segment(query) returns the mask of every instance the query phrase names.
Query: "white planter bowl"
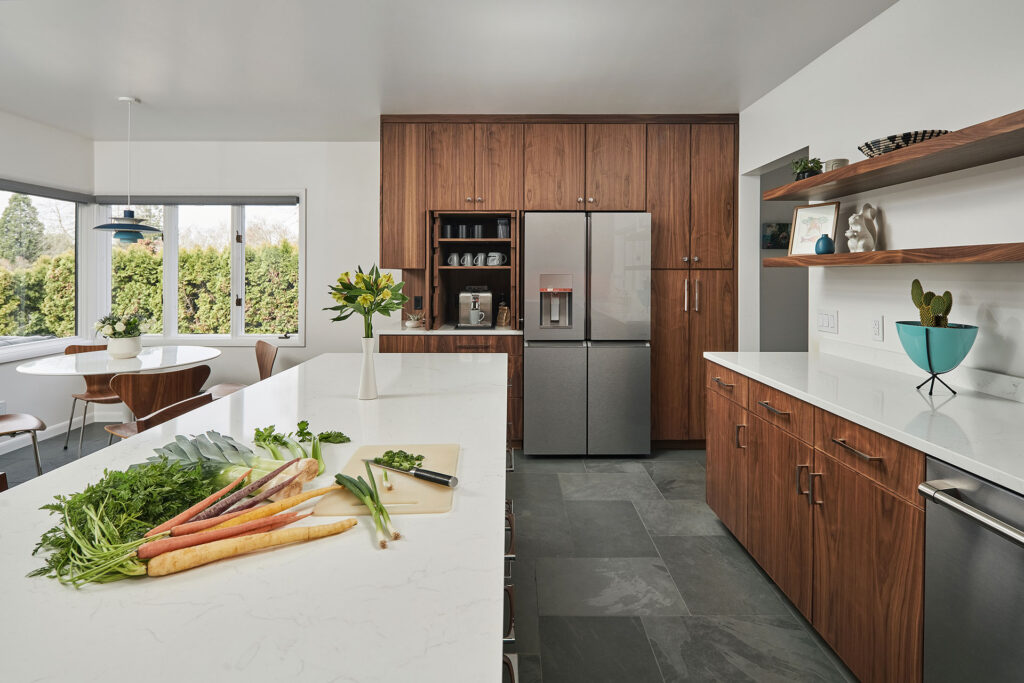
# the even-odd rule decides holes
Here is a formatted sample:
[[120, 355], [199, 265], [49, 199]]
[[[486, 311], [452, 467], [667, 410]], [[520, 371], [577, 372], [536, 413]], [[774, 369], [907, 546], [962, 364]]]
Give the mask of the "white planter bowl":
[[107, 351], [109, 356], [115, 359], [127, 359], [137, 357], [141, 351], [141, 337], [137, 336], [136, 337], [116, 338], [108, 338], [107, 343]]

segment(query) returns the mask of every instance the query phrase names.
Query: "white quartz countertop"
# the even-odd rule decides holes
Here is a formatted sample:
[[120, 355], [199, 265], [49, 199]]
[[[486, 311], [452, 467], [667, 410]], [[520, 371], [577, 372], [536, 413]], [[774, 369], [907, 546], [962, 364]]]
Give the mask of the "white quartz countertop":
[[[360, 354], [325, 354], [151, 430], [56, 469], [0, 495], [0, 681], [161, 682], [205, 681], [402, 682], [474, 683], [500, 680], [502, 642], [505, 469], [506, 356], [502, 354], [386, 354], [375, 357], [380, 399], [357, 401]], [[400, 515], [393, 518], [404, 537], [383, 551], [376, 547], [372, 522], [365, 516], [354, 529], [335, 537], [234, 558], [166, 577], [136, 579], [72, 589], [48, 578], [25, 578], [40, 562], [30, 552], [54, 518], [38, 509], [55, 495], [77, 492], [101, 476], [104, 468], [121, 469], [141, 461], [176, 435], [215, 429], [249, 443], [255, 427], [273, 424], [287, 432], [301, 419], [308, 419], [312, 430], [338, 429], [351, 436], [352, 444], [324, 445], [326, 474], [308, 486], [327, 485], [359, 445], [372, 444], [460, 443], [462, 447], [453, 510], [442, 515]], [[334, 518], [312, 517], [302, 522], [325, 523]]]
[[435, 330], [419, 328], [384, 329], [377, 331], [378, 335], [499, 335], [522, 336], [523, 330], [491, 328], [473, 329], [465, 329], [457, 328], [453, 325], [445, 325], [440, 328]]
[[905, 374], [825, 354], [795, 353], [705, 352], [705, 358], [891, 438], [1018, 493], [1024, 494], [1024, 404], [973, 391], [961, 390], [956, 397], [936, 384], [935, 396], [929, 396], [926, 389], [914, 390], [925, 377]]

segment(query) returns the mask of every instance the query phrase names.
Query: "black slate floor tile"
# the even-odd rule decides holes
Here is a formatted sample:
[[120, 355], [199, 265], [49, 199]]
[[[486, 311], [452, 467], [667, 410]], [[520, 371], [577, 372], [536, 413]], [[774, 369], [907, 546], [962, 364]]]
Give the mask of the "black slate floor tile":
[[710, 617], [703, 616], [681, 617], [646, 617], [642, 620], [663, 676], [666, 683], [679, 683], [697, 681], [747, 681], [759, 683], [776, 683], [822, 681], [844, 681], [843, 677], [819, 648], [805, 628], [791, 615], [772, 616]]
[[527, 474], [518, 472], [507, 474], [507, 494], [513, 501], [516, 529], [516, 554], [523, 559], [533, 559], [541, 557], [567, 557], [573, 555], [573, 543], [570, 526], [557, 477], [553, 474]]
[[658, 553], [632, 502], [628, 501], [573, 501], [564, 502], [570, 525], [575, 557], [656, 557]]
[[609, 473], [563, 474], [558, 475], [564, 500], [618, 500], [661, 499], [662, 495], [646, 473], [635, 473]]
[[689, 536], [724, 535], [729, 532], [703, 500], [680, 500], [651, 500], [633, 501], [635, 506], [648, 532], [653, 536]]
[[534, 654], [522, 654], [518, 656], [518, 669], [519, 677], [515, 683], [542, 683], [541, 660], [540, 655]]
[[646, 461], [634, 459], [612, 458], [586, 458], [585, 463], [586, 471], [593, 473], [647, 473]]
[[515, 586], [515, 643], [505, 649], [522, 654], [539, 654], [540, 648], [538, 629], [538, 607], [534, 560], [518, 559], [513, 562], [511, 583]]
[[665, 565], [659, 557], [646, 558], [541, 558], [536, 564], [538, 607], [540, 615], [577, 616], [674, 616], [690, 614]]
[[662, 678], [641, 621], [636, 618], [560, 617], [541, 616], [540, 629], [542, 646], [541, 659], [543, 679], [549, 683], [662, 683]]
[[706, 472], [703, 465], [694, 461], [687, 460], [675, 462], [652, 462], [647, 464], [650, 475], [665, 499], [676, 499], [705, 500], [706, 494]]
[[583, 456], [564, 457], [556, 456], [532, 456], [526, 455], [517, 450], [514, 456], [515, 473], [582, 473], [586, 471]]
[[697, 615], [770, 615], [789, 614], [788, 609], [769, 580], [756, 565], [753, 560], [731, 535], [716, 536], [660, 536], [653, 539], [691, 613]]

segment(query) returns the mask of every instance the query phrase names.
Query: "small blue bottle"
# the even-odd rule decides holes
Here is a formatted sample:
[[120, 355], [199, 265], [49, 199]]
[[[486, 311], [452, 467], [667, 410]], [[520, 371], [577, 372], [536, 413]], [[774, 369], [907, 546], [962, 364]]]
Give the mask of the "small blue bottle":
[[835, 244], [832, 238], [826, 234], [822, 234], [815, 244], [815, 254], [835, 254]]

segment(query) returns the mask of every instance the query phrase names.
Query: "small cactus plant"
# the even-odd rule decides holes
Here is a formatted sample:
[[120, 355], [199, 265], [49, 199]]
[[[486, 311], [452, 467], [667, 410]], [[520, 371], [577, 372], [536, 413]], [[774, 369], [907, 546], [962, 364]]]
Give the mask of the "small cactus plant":
[[925, 292], [919, 280], [915, 278], [911, 287], [911, 297], [914, 304], [919, 309], [921, 325], [927, 327], [947, 327], [949, 313], [952, 307], [952, 294], [948, 290], [941, 295], [937, 295], [932, 291]]

